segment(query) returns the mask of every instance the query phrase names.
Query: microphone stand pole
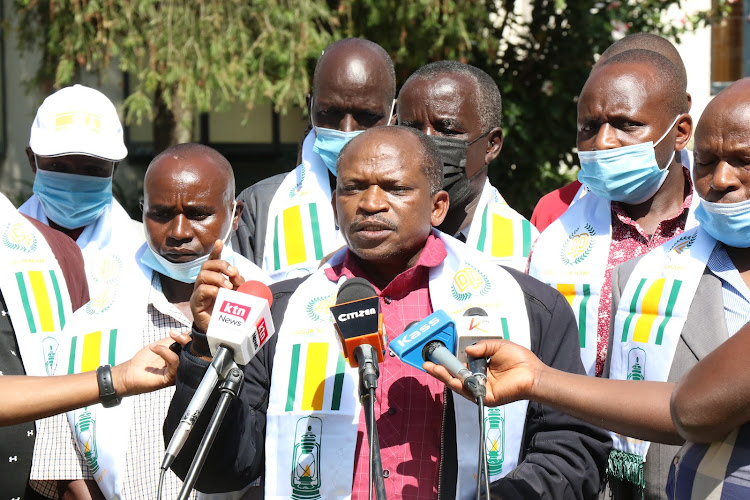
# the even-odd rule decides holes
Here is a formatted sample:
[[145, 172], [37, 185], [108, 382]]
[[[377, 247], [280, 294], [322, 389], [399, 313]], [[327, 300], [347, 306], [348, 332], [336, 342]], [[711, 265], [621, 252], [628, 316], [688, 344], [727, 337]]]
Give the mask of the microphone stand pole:
[[370, 485], [368, 498], [372, 500], [372, 492], [374, 487], [377, 500], [386, 500], [386, 495], [383, 474], [383, 469], [376, 422], [375, 417], [375, 391], [379, 374], [377, 355], [374, 347], [368, 344], [363, 344], [354, 349], [354, 355], [359, 367], [359, 392], [361, 401], [364, 407], [369, 446], [369, 467]]
[[233, 354], [230, 349], [220, 351], [224, 356], [217, 355], [212, 362], [212, 368], [216, 370], [222, 383], [219, 387], [220, 393], [220, 399], [210, 421], [186, 476], [177, 500], [187, 500], [198, 478], [220, 426], [232, 400], [237, 397], [241, 388], [244, 378], [242, 371], [233, 360]]

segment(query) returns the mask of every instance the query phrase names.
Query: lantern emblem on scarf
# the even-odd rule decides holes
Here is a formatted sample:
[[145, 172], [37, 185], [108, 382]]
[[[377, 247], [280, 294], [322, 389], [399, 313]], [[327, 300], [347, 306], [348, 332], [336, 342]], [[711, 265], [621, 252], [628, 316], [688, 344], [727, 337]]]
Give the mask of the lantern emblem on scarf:
[[54, 363], [56, 351], [57, 351], [58, 343], [57, 339], [53, 337], [46, 337], [42, 342], [43, 358], [47, 375], [53, 375]]
[[292, 494], [292, 499], [321, 499], [320, 490], [321, 483], [320, 472], [320, 447], [322, 432], [322, 422], [320, 418], [310, 416], [298, 419], [295, 436], [294, 453], [291, 478]]
[[581, 226], [572, 231], [562, 249], [561, 255], [561, 259], [564, 264], [570, 266], [578, 264], [588, 256], [593, 248], [594, 244], [594, 237], [596, 233], [594, 229], [590, 224], [586, 224], [583, 231], [579, 231]]
[[645, 370], [646, 354], [643, 349], [637, 347], [630, 350], [628, 354], [628, 363], [629, 367], [627, 376], [627, 380], [645, 380]]
[[96, 421], [92, 418], [92, 414], [88, 411], [83, 411], [79, 416], [75, 426], [75, 430], [78, 443], [87, 464], [92, 474], [95, 474], [99, 469], [97, 448], [96, 447]]
[[504, 460], [504, 440], [505, 432], [504, 419], [505, 415], [503, 406], [498, 408], [492, 408], [488, 409], [487, 414], [484, 420], [487, 461], [490, 476], [496, 475], [502, 472], [502, 467]]

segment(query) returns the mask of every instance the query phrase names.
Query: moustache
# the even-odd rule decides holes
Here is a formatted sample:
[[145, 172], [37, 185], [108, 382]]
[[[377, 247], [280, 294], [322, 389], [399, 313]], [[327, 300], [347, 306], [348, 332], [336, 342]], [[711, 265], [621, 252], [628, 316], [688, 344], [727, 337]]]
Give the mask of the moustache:
[[359, 231], [367, 228], [386, 229], [395, 231], [398, 227], [397, 224], [389, 220], [379, 216], [369, 216], [371, 217], [361, 218], [354, 221], [349, 225], [350, 231]]

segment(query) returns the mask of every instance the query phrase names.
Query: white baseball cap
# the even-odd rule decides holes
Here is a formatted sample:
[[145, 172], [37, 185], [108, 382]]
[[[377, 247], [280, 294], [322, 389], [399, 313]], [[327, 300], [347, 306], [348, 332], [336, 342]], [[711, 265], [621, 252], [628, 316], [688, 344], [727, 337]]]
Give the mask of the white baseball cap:
[[128, 155], [123, 139], [123, 130], [115, 106], [105, 95], [97, 90], [81, 85], [75, 85], [60, 90], [47, 97], [39, 108], [31, 127], [29, 146], [34, 153], [40, 156], [84, 155], [96, 157], [111, 161], [120, 161]]

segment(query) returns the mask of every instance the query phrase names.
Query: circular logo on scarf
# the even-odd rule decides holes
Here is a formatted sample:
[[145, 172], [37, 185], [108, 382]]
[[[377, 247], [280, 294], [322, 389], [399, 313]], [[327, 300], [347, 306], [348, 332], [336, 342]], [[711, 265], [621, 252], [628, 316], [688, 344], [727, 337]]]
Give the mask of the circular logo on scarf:
[[583, 261], [590, 253], [594, 245], [594, 237], [596, 233], [594, 229], [590, 224], [586, 224], [583, 231], [579, 232], [580, 226], [575, 229], [569, 236], [561, 252], [561, 259], [564, 264], [569, 265], [575, 265]]
[[105, 284], [109, 287], [115, 284], [119, 278], [122, 270], [122, 260], [117, 255], [111, 254], [105, 255], [99, 254], [93, 259], [88, 267], [93, 281], [98, 284]]
[[671, 247], [667, 253], [667, 259], [672, 259], [677, 257], [693, 245], [697, 237], [697, 232], [693, 232], [692, 235], [686, 235], [679, 238], [673, 243]]
[[35, 234], [29, 230], [28, 226], [22, 221], [19, 222], [8, 224], [3, 234], [2, 241], [5, 247], [15, 251], [19, 251], [25, 253], [31, 253], [35, 251], [37, 247], [37, 240]]
[[108, 310], [113, 305], [115, 293], [113, 289], [107, 288], [90, 300], [85, 306], [86, 314], [93, 315], [100, 314]]
[[306, 310], [308, 317], [314, 321], [324, 321], [324, 318], [330, 314], [330, 308], [335, 302], [335, 294], [327, 296], [323, 296], [315, 298], [309, 301], [307, 305]]
[[478, 269], [466, 262], [464, 267], [454, 274], [451, 286], [451, 293], [454, 299], [458, 301], [464, 301], [470, 298], [474, 293], [478, 293], [482, 296], [486, 295], [491, 289], [491, 284], [487, 277]]

